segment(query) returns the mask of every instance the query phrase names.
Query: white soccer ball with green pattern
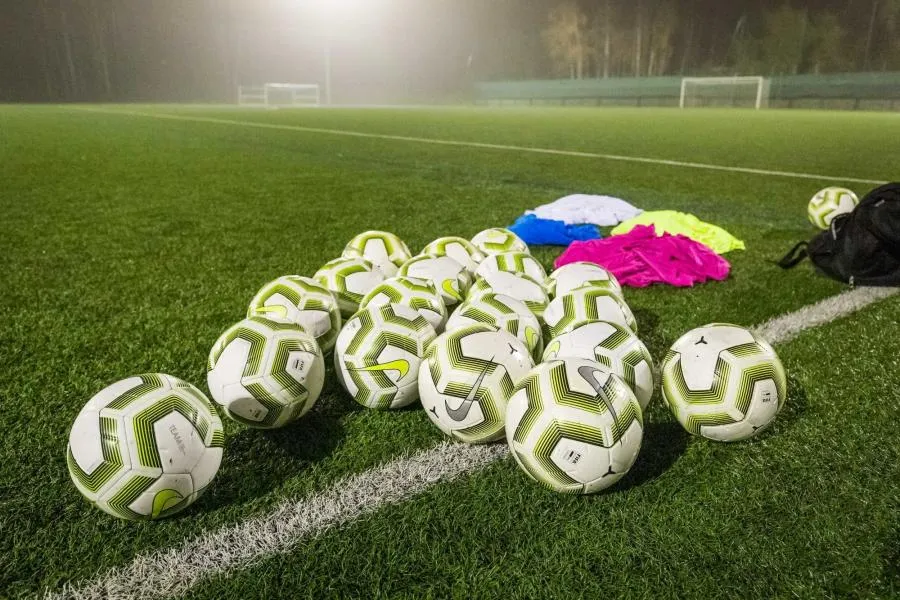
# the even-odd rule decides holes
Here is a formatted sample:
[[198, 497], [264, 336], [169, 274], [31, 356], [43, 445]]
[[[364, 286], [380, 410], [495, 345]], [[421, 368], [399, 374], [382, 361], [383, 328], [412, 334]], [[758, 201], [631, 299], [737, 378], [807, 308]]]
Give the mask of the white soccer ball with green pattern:
[[529, 351], [522, 342], [509, 333], [485, 324], [475, 324], [442, 334], [429, 345], [418, 379], [418, 384], [421, 401], [430, 419], [446, 434], [467, 443], [485, 443], [503, 438], [506, 405], [515, 385], [534, 365]]
[[460, 263], [448, 256], [443, 256], [420, 254], [403, 264], [399, 271], [399, 275], [431, 281], [440, 293], [447, 308], [451, 309], [464, 299], [472, 282], [472, 276]]
[[427, 280], [401, 276], [397, 276], [386, 280], [377, 286], [365, 296], [360, 304], [360, 310], [369, 306], [379, 306], [392, 303], [399, 304], [412, 308], [428, 320], [437, 332], [443, 331], [448, 315], [447, 310], [441, 295], [436, 289], [434, 283]]
[[545, 269], [538, 260], [529, 254], [524, 252], [504, 252], [506, 253], [493, 254], [485, 258], [481, 263], [476, 272], [476, 276], [481, 277], [485, 276], [488, 272], [500, 272], [521, 273], [526, 275], [537, 281], [544, 281], [547, 276]]
[[543, 342], [539, 320], [524, 303], [509, 296], [489, 293], [467, 300], [457, 308], [447, 323], [447, 332], [480, 323], [490, 325], [498, 329], [508, 331], [524, 343], [536, 360], [541, 357], [543, 350]]
[[272, 316], [278, 319], [292, 321], [302, 326], [305, 331], [313, 335], [323, 352], [329, 352], [333, 347], [342, 323], [340, 311], [337, 301], [329, 289], [311, 278], [292, 275], [281, 277], [265, 285], [253, 298], [248, 309], [247, 316]]
[[428, 345], [436, 336], [436, 332], [424, 317], [411, 308], [396, 304], [388, 304], [380, 306], [370, 306], [360, 311], [347, 322], [338, 337], [334, 353], [335, 369], [342, 387], [361, 405], [377, 409], [392, 409], [409, 405], [419, 398], [417, 381], [419, 368]]
[[349, 242], [342, 253], [343, 258], [361, 257], [370, 261], [388, 277], [395, 275], [399, 267], [412, 256], [407, 246], [399, 237], [392, 233], [383, 231], [367, 231], [356, 236]]
[[646, 410], [654, 390], [653, 360], [646, 346], [628, 329], [617, 324], [604, 321], [584, 322], [570, 331], [555, 338], [548, 343], [543, 355], [543, 362], [566, 357], [579, 358], [597, 361], [624, 380], [636, 395], [642, 409]]
[[857, 195], [849, 189], [838, 187], [829, 187], [821, 190], [813, 196], [808, 205], [808, 218], [813, 225], [822, 230], [828, 229], [833, 219], [839, 215], [852, 212], [859, 203]]
[[509, 296], [524, 303], [535, 316], [541, 318], [549, 302], [549, 298], [541, 283], [521, 273], [498, 272], [489, 272], [477, 280], [470, 290], [468, 300], [475, 300], [487, 294], [500, 294]]
[[630, 470], [640, 450], [643, 434], [643, 417], [640, 405], [628, 385], [617, 376], [595, 361], [573, 358], [565, 358], [539, 364], [519, 382], [507, 405], [506, 436], [513, 457], [528, 476], [554, 491], [573, 494], [595, 493], [616, 483]]
[[449, 236], [436, 239], [423, 248], [421, 254], [429, 254], [437, 256], [449, 256], [461, 264], [469, 272], [474, 274], [478, 266], [486, 256], [468, 240], [461, 237]]
[[544, 315], [545, 329], [544, 334], [546, 339], [550, 340], [570, 331], [582, 323], [592, 321], [607, 321], [630, 329], [633, 333], [637, 333], [637, 325], [634, 315], [625, 301], [617, 294], [607, 289], [583, 287], [556, 298], [548, 305]]
[[526, 243], [510, 230], [502, 228], [491, 228], [480, 232], [472, 238], [471, 243], [483, 253], [487, 255], [509, 252], [523, 252], [528, 253], [529, 249]]
[[165, 374], [145, 374], [124, 379], [105, 388], [90, 399], [77, 416], [71, 429], [67, 451], [68, 470], [77, 489], [95, 506], [116, 517], [135, 520], [158, 519], [172, 515], [191, 505], [211, 483], [220, 466], [224, 443], [223, 427], [214, 407], [202, 392], [187, 382]]
[[676, 418], [689, 433], [720, 441], [740, 441], [752, 437], [769, 426], [785, 403], [787, 382], [785, 371], [777, 355], [770, 345], [745, 328], [727, 324], [711, 324], [690, 331], [676, 341], [666, 355], [662, 364], [662, 397]]
[[334, 259], [322, 266], [315, 274], [313, 279], [331, 291], [336, 299], [340, 308], [342, 318], [346, 319], [353, 315], [359, 308], [359, 304], [364, 296], [375, 287], [387, 278], [385, 274], [371, 262], [366, 259], [358, 257]]
[[323, 355], [315, 339], [296, 323], [257, 316], [253, 316], [237, 323], [225, 331], [214, 345], [210, 353], [207, 368], [207, 383], [214, 401], [223, 408], [228, 416], [239, 423], [256, 428], [278, 428], [290, 423], [309, 411], [321, 393], [325, 372]]
[[586, 262], [576, 262], [562, 266], [551, 273], [545, 280], [545, 286], [549, 295], [553, 298], [564, 295], [581, 287], [594, 287], [611, 290], [624, 298], [621, 286], [613, 274], [597, 264]]

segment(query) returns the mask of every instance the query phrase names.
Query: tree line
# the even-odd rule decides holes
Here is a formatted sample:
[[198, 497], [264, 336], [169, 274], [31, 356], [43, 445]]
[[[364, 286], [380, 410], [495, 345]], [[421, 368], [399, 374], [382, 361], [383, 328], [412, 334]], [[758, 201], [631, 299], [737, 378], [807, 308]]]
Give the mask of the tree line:
[[563, 0], [550, 10], [542, 37], [556, 75], [575, 79], [632, 76], [636, 77], [692, 74], [715, 75], [790, 75], [794, 74], [900, 70], [900, 0], [871, 0], [862, 28], [846, 24], [837, 13], [824, 9], [797, 8], [789, 4], [742, 14], [734, 23], [724, 46], [710, 47], [700, 33], [705, 24], [703, 14], [688, 3], [680, 8], [670, 0], [595, 0], [589, 3], [577, 0]]

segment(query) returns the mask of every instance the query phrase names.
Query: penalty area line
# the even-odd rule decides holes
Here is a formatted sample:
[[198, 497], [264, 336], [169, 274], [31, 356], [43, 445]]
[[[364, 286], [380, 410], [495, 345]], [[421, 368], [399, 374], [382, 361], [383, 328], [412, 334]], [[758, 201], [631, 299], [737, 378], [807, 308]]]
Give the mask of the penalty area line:
[[[210, 577], [246, 568], [267, 557], [288, 552], [301, 541], [375, 512], [385, 506], [404, 502], [436, 485], [475, 472], [508, 455], [506, 444], [473, 446], [445, 441], [435, 447], [393, 460], [373, 469], [344, 478], [323, 491], [304, 498], [282, 501], [269, 511], [240, 522], [202, 533], [171, 548], [137, 556], [129, 564], [110, 569], [92, 581], [68, 584], [58, 591], [46, 591], [46, 600], [71, 599], [165, 598], [183, 595], [198, 583]], [[832, 322], [900, 292], [899, 288], [858, 288], [821, 301], [768, 321], [754, 329], [754, 333], [775, 345], [790, 341], [803, 331]]]
[[95, 113], [225, 125], [350, 137], [375, 139], [447, 146], [463, 147], [571, 157], [587, 158], [726, 172], [813, 180], [881, 185], [887, 181], [862, 178], [848, 177], [711, 164], [665, 159], [547, 148], [409, 136], [362, 132], [356, 131], [248, 121], [210, 117], [177, 115], [161, 113], [150, 113], [141, 111], [109, 110], [85, 107], [63, 107], [68, 109]]

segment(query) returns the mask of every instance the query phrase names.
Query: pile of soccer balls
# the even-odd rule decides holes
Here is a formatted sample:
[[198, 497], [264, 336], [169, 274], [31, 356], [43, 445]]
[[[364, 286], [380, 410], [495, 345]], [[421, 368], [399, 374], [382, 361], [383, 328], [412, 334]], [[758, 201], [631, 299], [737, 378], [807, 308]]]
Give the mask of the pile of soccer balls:
[[[265, 285], [251, 301], [246, 318], [226, 330], [212, 347], [208, 364], [208, 385], [212, 398], [228, 417], [253, 428], [283, 427], [309, 411], [321, 392], [326, 371], [324, 354], [332, 352], [336, 376], [347, 393], [363, 406], [383, 410], [407, 406], [420, 399], [425, 414], [444, 433], [464, 443], [490, 443], [505, 438], [517, 463], [533, 479], [559, 492], [592, 494], [621, 480], [635, 462], [642, 443], [644, 416], [657, 381], [652, 357], [637, 335], [637, 322], [614, 275], [591, 263], [567, 264], [548, 275], [521, 239], [505, 229], [489, 229], [468, 240], [454, 236], [437, 239], [415, 257], [395, 234], [368, 231], [351, 240], [340, 258], [327, 263], [313, 277], [285, 276]], [[213, 479], [221, 459], [224, 437], [216, 408], [197, 388], [167, 375], [144, 375], [117, 382], [90, 399], [72, 427], [68, 456], [69, 469], [79, 490], [101, 509], [124, 518], [159, 518], [187, 507]], [[691, 433], [726, 441], [746, 439], [770, 424], [785, 400], [785, 373], [771, 346], [741, 327], [711, 324], [686, 334], [667, 352], [661, 367], [662, 397], [680, 423]]]

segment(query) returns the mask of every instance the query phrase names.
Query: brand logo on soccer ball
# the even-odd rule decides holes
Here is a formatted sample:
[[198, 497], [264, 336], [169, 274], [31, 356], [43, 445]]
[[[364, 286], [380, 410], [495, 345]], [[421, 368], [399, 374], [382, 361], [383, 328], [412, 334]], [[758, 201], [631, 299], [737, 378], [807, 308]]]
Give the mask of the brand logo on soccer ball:
[[[465, 420], [468, 415], [475, 400], [477, 393], [480, 388], [490, 366], [490, 362], [483, 367], [467, 396], [460, 406], [455, 409], [451, 409], [445, 399], [445, 408], [447, 413], [450, 418], [458, 422]], [[488, 360], [493, 361], [493, 356]]]
[[604, 403], [611, 414], [614, 420], [618, 420], [617, 414], [614, 407], [605, 394], [602, 385], [597, 377], [597, 373], [604, 373], [601, 370], [590, 366], [582, 366], [578, 368], [578, 372], [591, 386], [597, 394], [597, 397]]
[[183, 455], [187, 454], [185, 445], [175, 425], [170, 425], [169, 430], [173, 437], [179, 449]]
[[373, 365], [366, 367], [348, 367], [348, 369], [352, 371], [380, 372], [392, 370], [398, 371], [400, 375], [399, 380], [405, 377], [409, 371], [410, 365], [408, 361], [404, 359], [398, 359], [386, 363]]

